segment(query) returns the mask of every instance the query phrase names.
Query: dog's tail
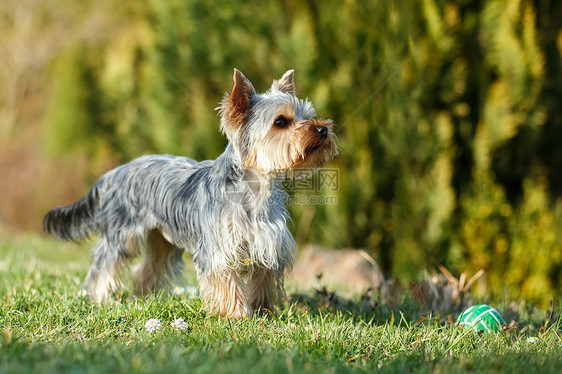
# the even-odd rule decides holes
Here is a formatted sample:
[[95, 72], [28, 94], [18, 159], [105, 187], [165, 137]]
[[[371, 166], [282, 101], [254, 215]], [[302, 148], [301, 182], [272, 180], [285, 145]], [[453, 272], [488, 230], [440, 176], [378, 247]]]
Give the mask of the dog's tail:
[[65, 240], [70, 240], [87, 239], [92, 234], [98, 233], [97, 226], [95, 220], [95, 216], [99, 206], [99, 192], [95, 185], [94, 188], [83, 198], [69, 205], [57, 207], [48, 212], [45, 217], [43, 223], [43, 230], [47, 233], [58, 237]]

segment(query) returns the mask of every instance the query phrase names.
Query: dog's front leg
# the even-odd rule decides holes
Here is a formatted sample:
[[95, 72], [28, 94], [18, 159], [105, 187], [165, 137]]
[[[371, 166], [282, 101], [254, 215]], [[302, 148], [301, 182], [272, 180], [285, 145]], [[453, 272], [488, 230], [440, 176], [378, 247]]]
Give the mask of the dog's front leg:
[[221, 316], [229, 318], [241, 319], [253, 316], [253, 311], [247, 299], [247, 288], [246, 284], [238, 272], [234, 270], [225, 270], [219, 274], [207, 275], [198, 272], [198, 279], [202, 297], [210, 303], [212, 313], [220, 313]]
[[248, 293], [251, 307], [255, 310], [260, 309], [263, 311], [271, 311], [284, 293], [283, 286], [283, 272], [278, 270], [269, 269], [261, 267], [256, 267], [253, 271], [248, 284]]

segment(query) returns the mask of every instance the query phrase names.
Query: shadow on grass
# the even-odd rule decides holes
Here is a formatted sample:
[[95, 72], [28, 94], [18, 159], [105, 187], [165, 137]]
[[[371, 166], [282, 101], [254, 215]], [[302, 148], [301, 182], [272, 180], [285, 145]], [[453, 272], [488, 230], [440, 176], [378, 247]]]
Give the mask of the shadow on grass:
[[306, 312], [313, 314], [338, 313], [349, 316], [355, 321], [361, 320], [376, 324], [382, 324], [396, 320], [408, 323], [419, 321], [421, 315], [419, 304], [406, 293], [402, 294], [397, 302], [392, 305], [386, 304], [381, 302], [377, 292], [370, 289], [364, 294], [354, 297], [345, 297], [340, 295], [335, 291], [323, 287], [318, 289], [314, 289], [312, 293], [294, 293], [287, 296], [284, 301], [284, 310], [294, 310], [299, 313]]
[[[456, 318], [462, 312], [462, 308], [453, 309], [446, 313], [428, 310], [421, 308], [419, 303], [407, 292], [402, 293], [392, 305], [381, 302], [378, 292], [370, 289], [364, 294], [354, 297], [345, 297], [323, 286], [308, 293], [292, 293], [284, 299], [282, 308], [285, 310], [316, 315], [331, 313], [340, 313], [350, 318], [355, 322], [362, 321], [376, 325], [388, 323], [408, 325], [430, 321], [434, 323], [451, 325], [456, 323]], [[521, 301], [517, 302], [505, 300], [497, 303], [497, 307], [507, 323], [503, 330], [521, 333], [544, 333], [551, 329], [562, 330], [562, 309], [558, 303], [553, 301], [547, 311]], [[480, 300], [474, 303], [485, 303], [485, 300]]]

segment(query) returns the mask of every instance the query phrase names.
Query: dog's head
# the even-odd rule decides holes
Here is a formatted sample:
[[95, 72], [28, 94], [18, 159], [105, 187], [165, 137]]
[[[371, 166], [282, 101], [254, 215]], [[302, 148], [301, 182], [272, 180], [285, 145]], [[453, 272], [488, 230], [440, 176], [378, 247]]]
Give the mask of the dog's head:
[[314, 108], [308, 100], [301, 100], [295, 96], [294, 70], [287, 71], [278, 81], [274, 81], [270, 89], [262, 94], [256, 93], [250, 81], [239, 71], [235, 69], [232, 89], [225, 96], [219, 108], [221, 115], [221, 129], [240, 153], [243, 167], [267, 174], [286, 171], [299, 167], [306, 168], [323, 167], [326, 162], [337, 154], [331, 120], [317, 119]]

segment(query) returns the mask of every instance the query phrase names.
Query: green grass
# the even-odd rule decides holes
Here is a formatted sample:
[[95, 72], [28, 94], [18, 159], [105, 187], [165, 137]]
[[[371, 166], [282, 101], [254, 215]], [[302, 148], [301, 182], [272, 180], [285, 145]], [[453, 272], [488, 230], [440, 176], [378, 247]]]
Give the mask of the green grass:
[[[36, 236], [0, 240], [0, 372], [44, 373], [119, 372], [275, 373], [280, 372], [370, 372], [374, 370], [393, 373], [416, 372], [562, 372], [562, 342], [560, 336], [561, 322], [547, 318], [549, 313], [533, 309], [523, 310], [517, 326], [497, 334], [479, 336], [436, 318], [418, 319], [416, 304], [410, 299], [404, 299], [401, 305], [393, 309], [382, 306], [364, 308], [360, 300], [350, 301], [335, 300], [325, 293], [307, 295], [307, 303], [286, 301], [274, 314], [241, 321], [224, 320], [207, 314], [201, 302], [182, 296], [157, 295], [142, 299], [134, 298], [125, 292], [110, 306], [91, 305], [77, 296], [77, 290], [88, 266], [89, 256], [86, 248]], [[149, 318], [159, 318], [164, 326], [160, 331], [150, 334], [143, 327]], [[180, 316], [189, 324], [187, 330], [175, 331], [169, 323]], [[538, 337], [534, 343], [526, 341], [531, 336]], [[508, 312], [500, 306], [500, 313]]]

